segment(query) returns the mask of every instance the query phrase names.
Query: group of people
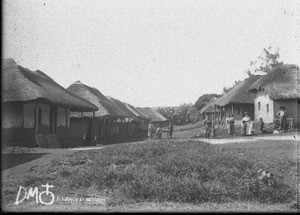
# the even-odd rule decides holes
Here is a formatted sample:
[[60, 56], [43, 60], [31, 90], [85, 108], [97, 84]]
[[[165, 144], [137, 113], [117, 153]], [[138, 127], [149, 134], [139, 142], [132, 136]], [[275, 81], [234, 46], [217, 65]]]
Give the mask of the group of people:
[[[251, 135], [254, 133], [253, 128], [253, 121], [251, 121], [251, 118], [248, 113], [249, 112], [245, 112], [243, 119], [242, 117], [241, 130], [241, 134], [245, 136], [247, 135]], [[203, 124], [205, 128], [205, 138], [214, 138], [215, 136], [215, 129], [211, 120], [209, 116], [206, 116], [205, 120], [204, 120]], [[232, 138], [235, 132], [235, 122], [234, 115], [232, 114], [228, 114], [225, 120], [226, 125], [229, 137], [230, 135]], [[285, 129], [287, 114], [284, 106], [280, 106], [280, 111], [276, 114], [279, 118], [279, 129], [285, 131]], [[148, 126], [148, 137], [149, 139], [153, 137], [155, 133], [155, 138], [161, 138], [162, 136], [162, 131], [160, 127], [159, 126], [156, 130], [151, 120]], [[259, 118], [259, 129], [258, 131], [260, 136], [263, 133], [265, 124], [262, 119], [263, 118]], [[168, 126], [167, 135], [168, 133], [168, 138], [172, 138], [173, 129], [173, 125], [171, 122]]]
[[[152, 122], [151, 120], [148, 126], [148, 137], [149, 139], [153, 137], [155, 133], [155, 137], [159, 139], [160, 138], [162, 137], [162, 131], [160, 127], [157, 127], [156, 131], [155, 132], [155, 128]], [[168, 133], [168, 138], [172, 138], [173, 128], [173, 124], [171, 123], [169, 123], [168, 128], [167, 135]]]
[[[245, 112], [244, 116], [241, 121], [242, 121], [241, 126], [241, 134], [244, 136], [251, 135], [254, 133], [253, 126], [253, 121], [251, 121], [251, 118], [248, 113], [249, 112]], [[225, 120], [228, 132], [228, 135], [233, 137], [233, 135], [235, 132], [235, 128], [234, 123], [235, 125], [235, 120], [233, 114], [228, 114], [226, 119]], [[264, 123], [261, 117], [259, 120], [259, 134], [262, 134], [264, 127]]]
[[[253, 121], [251, 121], [251, 117], [249, 116], [248, 112], [245, 112], [243, 119], [242, 117], [241, 130], [241, 134], [245, 136], [247, 135], [251, 135], [254, 133], [253, 128]], [[235, 122], [234, 115], [232, 114], [228, 114], [225, 120], [226, 125], [229, 137], [230, 135], [232, 138], [235, 132]], [[287, 113], [284, 106], [280, 106], [280, 111], [276, 114], [279, 118], [279, 129], [283, 131], [285, 131]], [[214, 139], [215, 133], [214, 128], [211, 121], [208, 116], [207, 116], [203, 123], [205, 127], [205, 138], [209, 138], [210, 136]], [[262, 118], [259, 118], [258, 126], [259, 128], [258, 132], [260, 136], [264, 131], [264, 127], [265, 123], [263, 122]]]

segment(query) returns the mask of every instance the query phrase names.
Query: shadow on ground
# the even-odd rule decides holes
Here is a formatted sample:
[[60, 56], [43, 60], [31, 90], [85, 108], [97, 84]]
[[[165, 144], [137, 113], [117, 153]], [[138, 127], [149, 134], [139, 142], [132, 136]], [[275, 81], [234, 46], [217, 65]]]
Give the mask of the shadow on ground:
[[1, 164], [2, 170], [2, 171], [13, 167], [18, 165], [26, 163], [39, 158], [50, 153], [22, 153], [18, 154], [2, 154]]

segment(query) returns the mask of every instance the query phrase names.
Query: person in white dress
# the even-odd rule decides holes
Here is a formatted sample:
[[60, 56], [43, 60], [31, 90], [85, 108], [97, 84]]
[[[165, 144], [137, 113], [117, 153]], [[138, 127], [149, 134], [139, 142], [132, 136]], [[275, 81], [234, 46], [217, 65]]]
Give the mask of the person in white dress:
[[252, 131], [251, 133], [250, 122], [251, 118], [249, 117], [248, 112], [245, 112], [245, 116], [242, 119], [241, 134], [245, 136], [247, 135], [251, 135]]

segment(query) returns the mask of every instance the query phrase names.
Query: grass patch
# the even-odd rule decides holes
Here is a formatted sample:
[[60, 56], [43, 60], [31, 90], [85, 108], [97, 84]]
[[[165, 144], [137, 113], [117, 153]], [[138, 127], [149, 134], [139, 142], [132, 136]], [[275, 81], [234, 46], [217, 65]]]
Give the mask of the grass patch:
[[[167, 140], [151, 140], [142, 144], [130, 144], [114, 145], [98, 150], [79, 151], [63, 160], [55, 160], [44, 169], [46, 174], [27, 178], [19, 185], [26, 186], [38, 186], [47, 182], [55, 185], [55, 195], [65, 195], [71, 193], [76, 195], [95, 194], [108, 197], [110, 206], [127, 203], [150, 202], [168, 202], [197, 204], [206, 202], [223, 203], [234, 201], [268, 203], [289, 203], [296, 199], [297, 175], [297, 157], [290, 156], [295, 149], [293, 143], [271, 142], [259, 142], [251, 144], [212, 145], [207, 143], [190, 141], [181, 141]], [[253, 182], [251, 178], [256, 170], [263, 168], [274, 174], [277, 182], [273, 187]], [[5, 185], [9, 187], [10, 182], [6, 180]], [[6, 194], [12, 195], [7, 189]]]
[[[261, 203], [281, 203], [290, 202], [295, 199], [295, 189], [284, 182], [285, 174], [290, 168], [296, 168], [296, 162], [287, 158], [263, 157], [252, 153], [242, 154], [240, 149], [231, 149], [198, 142], [150, 142], [146, 144], [131, 144], [108, 147], [102, 150], [79, 152], [64, 161], [54, 163], [48, 169], [58, 166], [57, 173], [68, 182], [68, 190], [86, 190], [92, 187], [100, 193], [105, 193], [109, 195], [113, 202], [134, 201], [134, 202], [155, 201], [162, 202], [166, 201], [191, 203], [239, 201], [257, 201]], [[277, 183], [275, 187], [259, 185], [252, 182], [251, 175], [261, 167], [270, 169], [276, 177]]]

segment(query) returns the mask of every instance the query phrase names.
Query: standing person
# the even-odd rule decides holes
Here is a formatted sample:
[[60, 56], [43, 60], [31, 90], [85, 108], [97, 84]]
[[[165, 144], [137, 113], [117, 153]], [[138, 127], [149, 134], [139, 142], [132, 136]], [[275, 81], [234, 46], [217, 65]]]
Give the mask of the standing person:
[[212, 123], [208, 116], [207, 115], [205, 121], [204, 119], [205, 133], [205, 138], [209, 138], [211, 132], [212, 124]]
[[159, 126], [156, 131], [156, 138], [160, 139], [161, 137], [161, 128]]
[[168, 128], [169, 138], [172, 138], [173, 128], [173, 124], [172, 125], [171, 121]]
[[246, 131], [250, 130], [249, 129], [250, 123], [250, 119], [251, 119], [248, 114], [248, 112], [245, 112], [245, 115], [242, 119], [241, 134], [245, 136], [248, 134], [250, 133]]
[[262, 119], [263, 118], [259, 118], [259, 134], [260, 136], [263, 132], [264, 127], [264, 123]]
[[228, 134], [229, 136], [230, 134], [230, 122], [229, 124], [230, 118], [230, 114], [227, 114], [227, 117], [225, 119], [225, 123], [227, 128]]
[[233, 138], [233, 134], [235, 133], [234, 125], [235, 123], [234, 116], [235, 115], [231, 114], [229, 120], [229, 126], [228, 135], [231, 135]]
[[148, 127], [148, 137], [149, 139], [152, 137], [152, 133], [153, 134], [155, 129], [153, 124], [152, 121], [150, 121]]
[[281, 105], [280, 110], [277, 114], [278, 118], [279, 116], [280, 124], [280, 130], [281, 130], [285, 131], [285, 127], [286, 123], [287, 114], [285, 110], [285, 108], [286, 107], [282, 106]]

